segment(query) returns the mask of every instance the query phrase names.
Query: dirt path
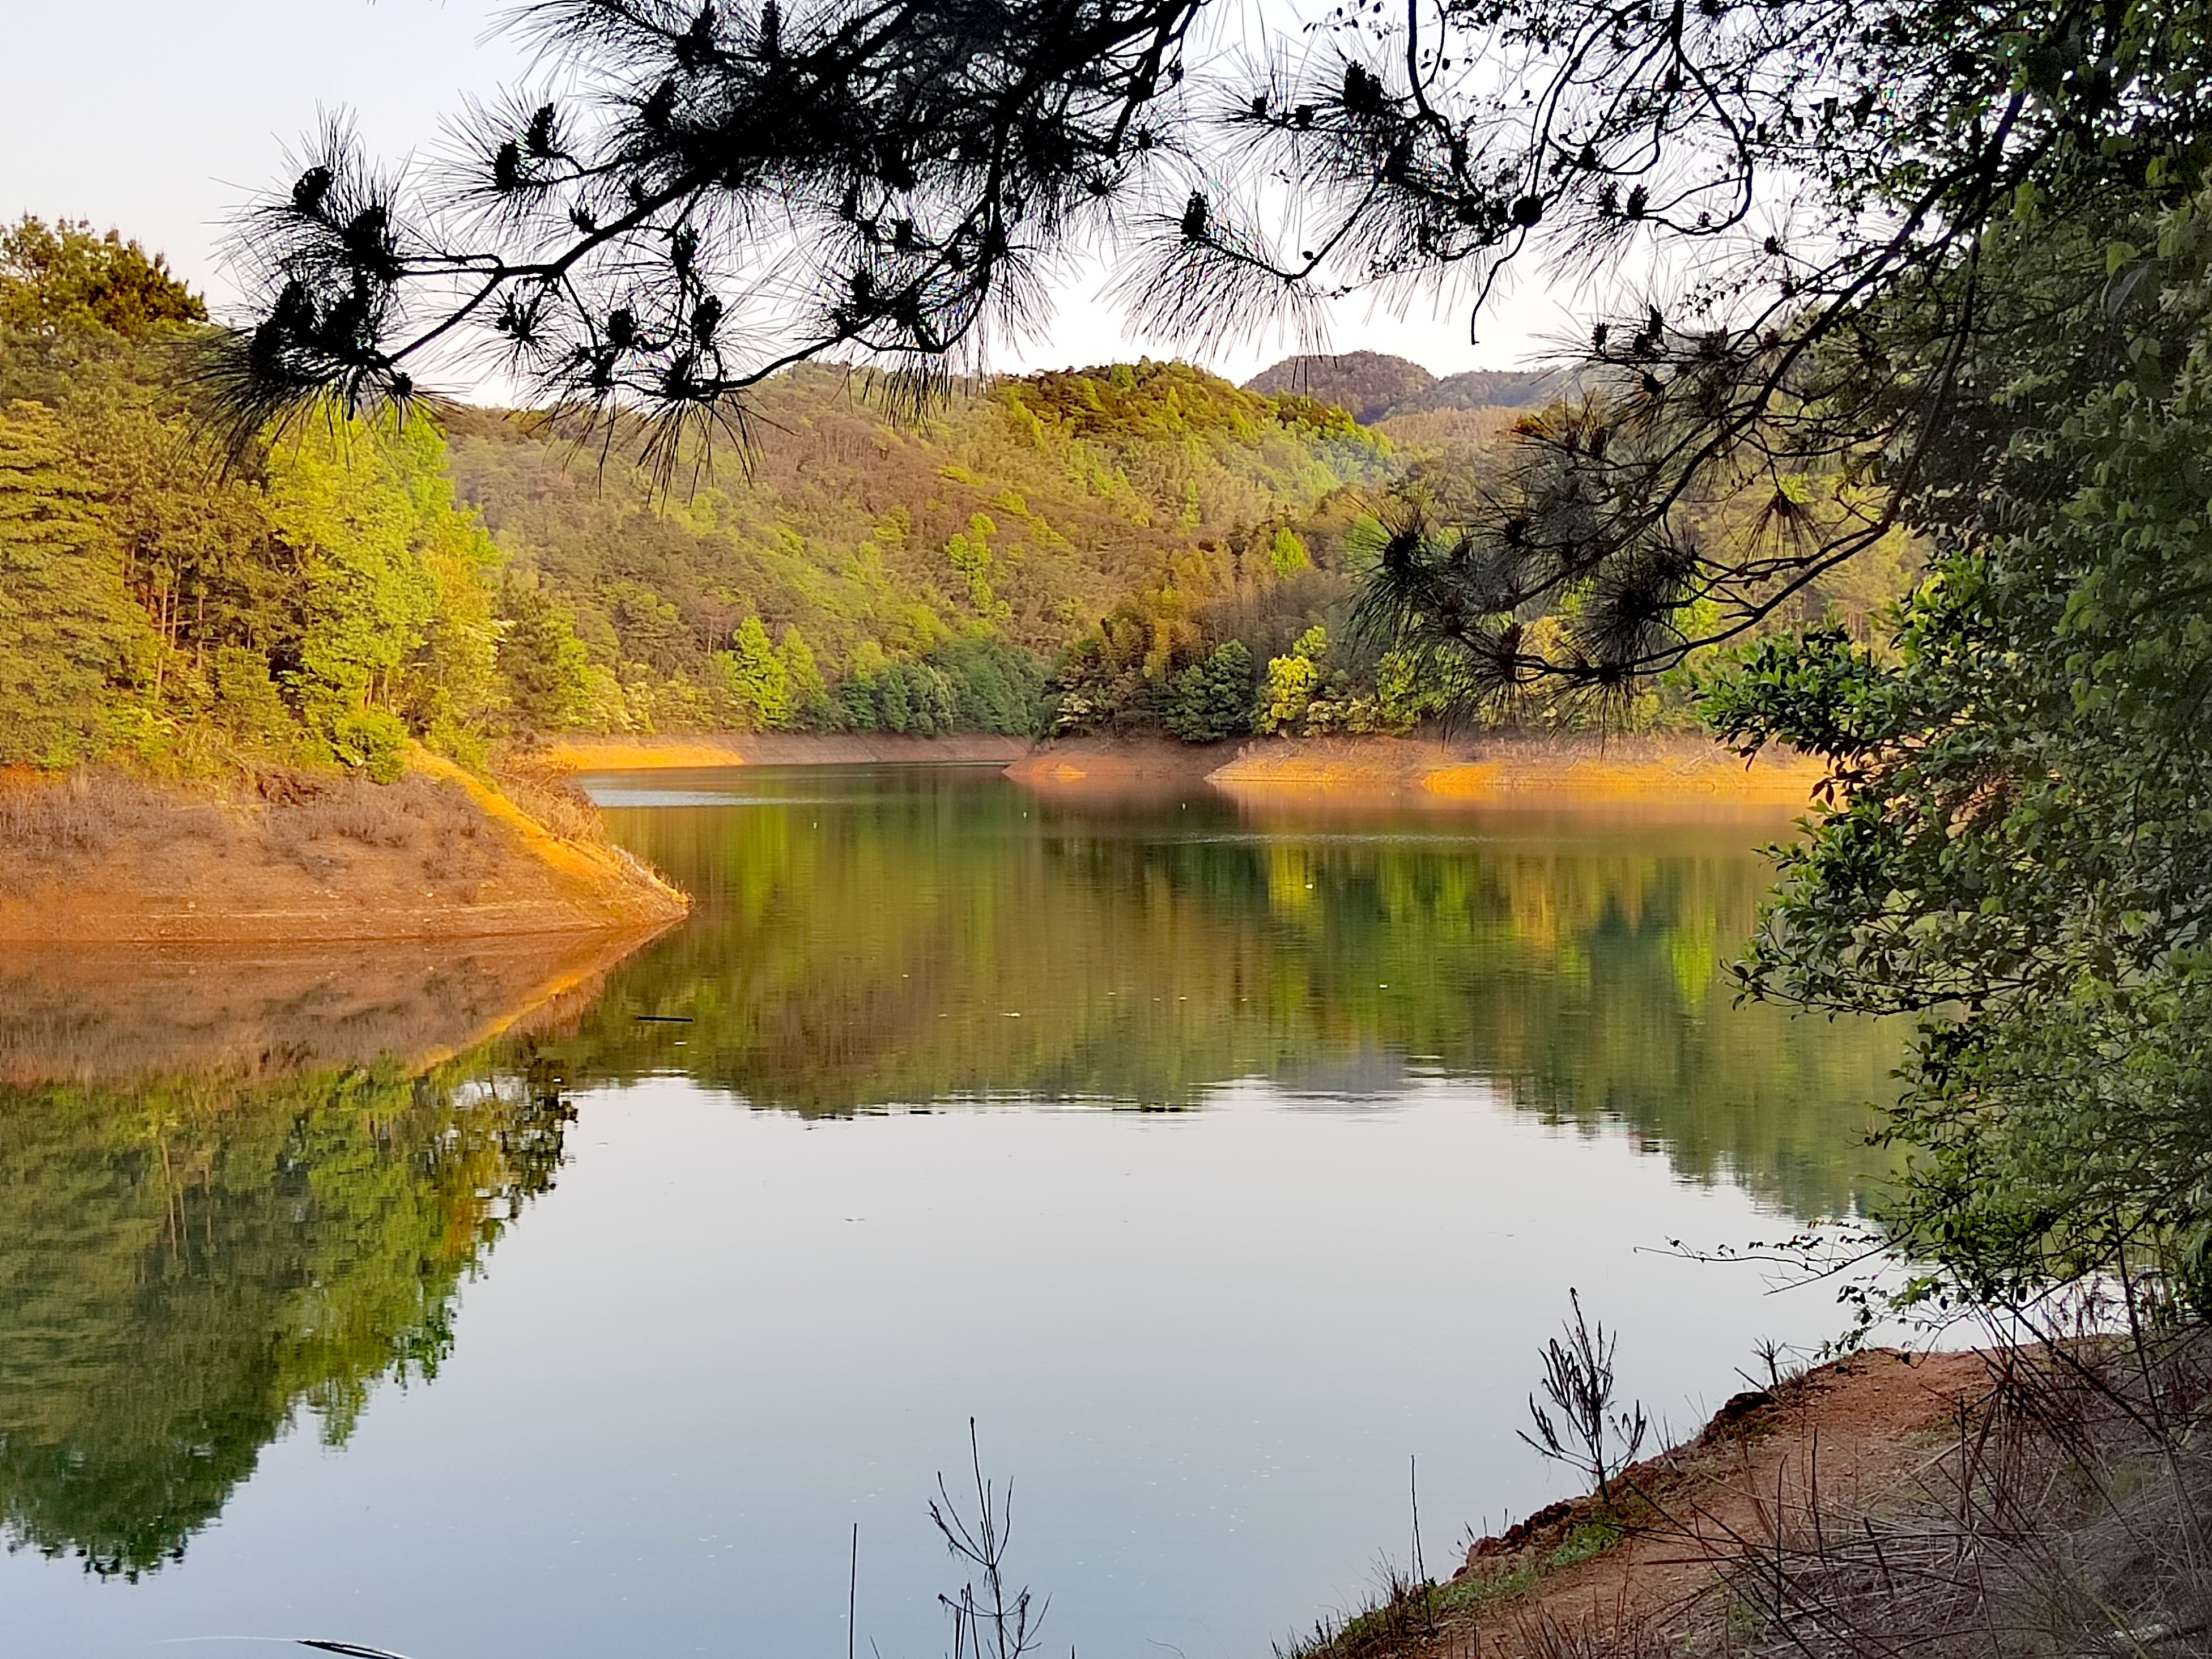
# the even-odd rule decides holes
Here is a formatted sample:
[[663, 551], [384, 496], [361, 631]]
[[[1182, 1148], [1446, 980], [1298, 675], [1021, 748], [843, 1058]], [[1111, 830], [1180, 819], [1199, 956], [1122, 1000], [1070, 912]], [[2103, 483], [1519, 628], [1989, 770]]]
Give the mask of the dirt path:
[[1500, 1536], [1477, 1542], [1449, 1590], [1437, 1651], [1500, 1659], [1547, 1659], [1604, 1639], [1629, 1652], [1679, 1644], [1724, 1562], [1805, 1516], [1816, 1496], [1825, 1513], [1867, 1513], [1955, 1443], [1960, 1405], [1986, 1390], [1985, 1361], [1976, 1352], [1911, 1356], [1881, 1349], [1821, 1368], [1773, 1392], [1737, 1396], [1695, 1441], [1638, 1466], [1625, 1477], [1638, 1517], [1622, 1542], [1573, 1565], [1553, 1565], [1589, 1538], [1600, 1510], [1591, 1498], [1554, 1505]]

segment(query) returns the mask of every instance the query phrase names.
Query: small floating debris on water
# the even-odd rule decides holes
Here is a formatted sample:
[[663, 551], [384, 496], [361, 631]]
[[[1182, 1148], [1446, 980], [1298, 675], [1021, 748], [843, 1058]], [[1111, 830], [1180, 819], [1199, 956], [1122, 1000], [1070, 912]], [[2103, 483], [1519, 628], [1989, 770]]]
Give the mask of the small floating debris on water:
[[636, 1023], [695, 1024], [694, 1017], [685, 1016], [672, 1016], [652, 1014], [643, 1014], [634, 1017]]

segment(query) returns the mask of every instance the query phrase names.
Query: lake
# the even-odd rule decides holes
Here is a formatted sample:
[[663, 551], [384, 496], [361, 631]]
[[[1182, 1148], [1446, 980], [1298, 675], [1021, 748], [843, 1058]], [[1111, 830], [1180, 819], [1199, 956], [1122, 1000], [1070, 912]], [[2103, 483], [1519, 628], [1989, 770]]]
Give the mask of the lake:
[[985, 1474], [1013, 1487], [1011, 1573], [1049, 1598], [1043, 1652], [1257, 1659], [1411, 1557], [1410, 1472], [1428, 1567], [1576, 1485], [1516, 1437], [1571, 1285], [1619, 1333], [1622, 1385], [1679, 1434], [1741, 1387], [1760, 1338], [1812, 1344], [1844, 1323], [1825, 1291], [1775, 1291], [1760, 1268], [1690, 1259], [1853, 1209], [1883, 1169], [1863, 1138], [1900, 1043], [1895, 1030], [1733, 1006], [1724, 963], [1752, 929], [1780, 819], [1502, 812], [1308, 794], [1024, 790], [985, 769], [762, 769], [590, 778], [616, 835], [697, 896], [690, 920], [612, 967], [560, 941], [300, 955], [18, 953], [0, 979], [0, 1647], [28, 1656], [245, 1655], [247, 1638], [337, 1638], [425, 1659], [702, 1654], [926, 1659], [950, 1643], [938, 1596], [962, 1582], [927, 1516], [939, 1471], [960, 1498], [972, 1418]]

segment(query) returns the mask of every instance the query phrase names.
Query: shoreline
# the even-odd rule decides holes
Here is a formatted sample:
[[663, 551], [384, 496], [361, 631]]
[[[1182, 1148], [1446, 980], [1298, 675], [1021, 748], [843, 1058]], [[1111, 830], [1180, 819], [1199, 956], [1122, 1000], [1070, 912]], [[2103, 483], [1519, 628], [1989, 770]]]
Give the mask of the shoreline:
[[1236, 795], [1390, 796], [1409, 805], [1542, 808], [1623, 804], [1684, 805], [1765, 809], [1807, 806], [1825, 774], [1820, 763], [1802, 757], [1765, 758], [1750, 765], [1704, 738], [1589, 738], [1516, 735], [1434, 738], [1263, 738], [1206, 746], [1187, 746], [1160, 739], [1083, 738], [1054, 742], [1008, 769], [1013, 781], [1042, 788], [1146, 782], [1209, 785]]
[[543, 765], [571, 772], [706, 769], [763, 765], [982, 764], [1012, 765], [1030, 756], [1036, 746], [1030, 739], [990, 733], [957, 733], [937, 737], [883, 733], [731, 732], [605, 737], [570, 734], [548, 739], [534, 757]]
[[572, 773], [786, 765], [997, 764], [1012, 781], [1043, 791], [1214, 787], [1227, 791], [1354, 796], [1388, 793], [1422, 804], [1546, 806], [1644, 802], [1776, 808], [1808, 805], [1825, 774], [1820, 763], [1801, 756], [1764, 757], [1750, 764], [1700, 737], [1498, 735], [1423, 737], [1249, 738], [1208, 744], [1188, 744], [1159, 736], [1060, 738], [1040, 743], [990, 733], [923, 737], [873, 733], [817, 734], [729, 732], [646, 737], [562, 736], [538, 752], [539, 763]]
[[191, 783], [86, 769], [56, 777], [0, 779], [0, 941], [44, 945], [290, 945], [413, 939], [459, 943], [549, 935], [647, 938], [684, 917], [691, 901], [633, 855], [599, 837], [596, 823], [550, 790], [536, 811], [450, 762], [416, 748], [395, 783], [286, 771]]
[[1285, 1652], [1292, 1659], [1556, 1659], [1560, 1651], [1645, 1653], [1655, 1637], [1685, 1652], [1710, 1652], [1711, 1598], [1723, 1594], [1749, 1553], [1818, 1510], [1830, 1518], [1892, 1512], [1920, 1496], [1926, 1472], [1960, 1440], [1961, 1423], [1987, 1408], [2002, 1361], [1980, 1349], [1917, 1353], [1875, 1347], [1732, 1396], [1693, 1437], [1620, 1472], [1613, 1504], [1592, 1494], [1560, 1500], [1468, 1547], [1458, 1568], [1428, 1589], [1394, 1579], [1388, 1599], [1328, 1624]]
[[762, 766], [965, 765], [994, 768], [1024, 789], [1066, 800], [1211, 789], [1239, 802], [1355, 806], [1380, 800], [1408, 809], [1769, 816], [1808, 805], [1823, 775], [1820, 763], [1795, 755], [1747, 764], [1704, 738], [1517, 736], [1261, 738], [1193, 746], [1160, 737], [1062, 738], [1042, 744], [985, 733], [940, 737], [725, 733], [657, 738], [563, 738], [527, 757], [527, 770], [496, 787], [418, 747], [398, 784], [282, 771], [221, 784], [160, 782], [107, 772], [0, 782], [0, 941], [118, 945], [337, 943], [383, 939], [472, 940], [554, 933], [651, 934], [687, 915], [690, 900], [600, 833], [596, 812], [566, 781], [582, 772]]

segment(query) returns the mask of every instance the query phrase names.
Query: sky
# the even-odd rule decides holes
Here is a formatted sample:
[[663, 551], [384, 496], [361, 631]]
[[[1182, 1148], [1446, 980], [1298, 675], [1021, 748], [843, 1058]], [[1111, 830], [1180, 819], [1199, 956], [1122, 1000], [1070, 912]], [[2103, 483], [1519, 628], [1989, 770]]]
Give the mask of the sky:
[[[16, 0], [8, 25], [14, 71], [0, 111], [0, 220], [81, 218], [141, 241], [209, 298], [219, 314], [237, 298], [220, 252], [224, 217], [254, 190], [289, 176], [284, 155], [329, 112], [349, 112], [372, 154], [395, 159], [435, 147], [441, 116], [526, 76], [522, 53], [494, 29], [512, 0], [110, 0], [96, 8], [50, 0]], [[1370, 349], [1407, 356], [1437, 374], [1513, 366], [1545, 349], [1547, 340], [1578, 332], [1565, 304], [1525, 280], [1485, 322], [1480, 343], [1470, 343], [1464, 303], [1438, 314], [1424, 301], [1401, 318], [1363, 301], [1340, 303], [1328, 316], [1328, 350]], [[1053, 323], [1037, 337], [995, 352], [991, 368], [1014, 371], [1176, 354], [1170, 343], [1132, 334], [1102, 293], [1104, 273], [1095, 266], [1063, 285]], [[1295, 348], [1264, 336], [1215, 353], [1205, 365], [1239, 380]]]

